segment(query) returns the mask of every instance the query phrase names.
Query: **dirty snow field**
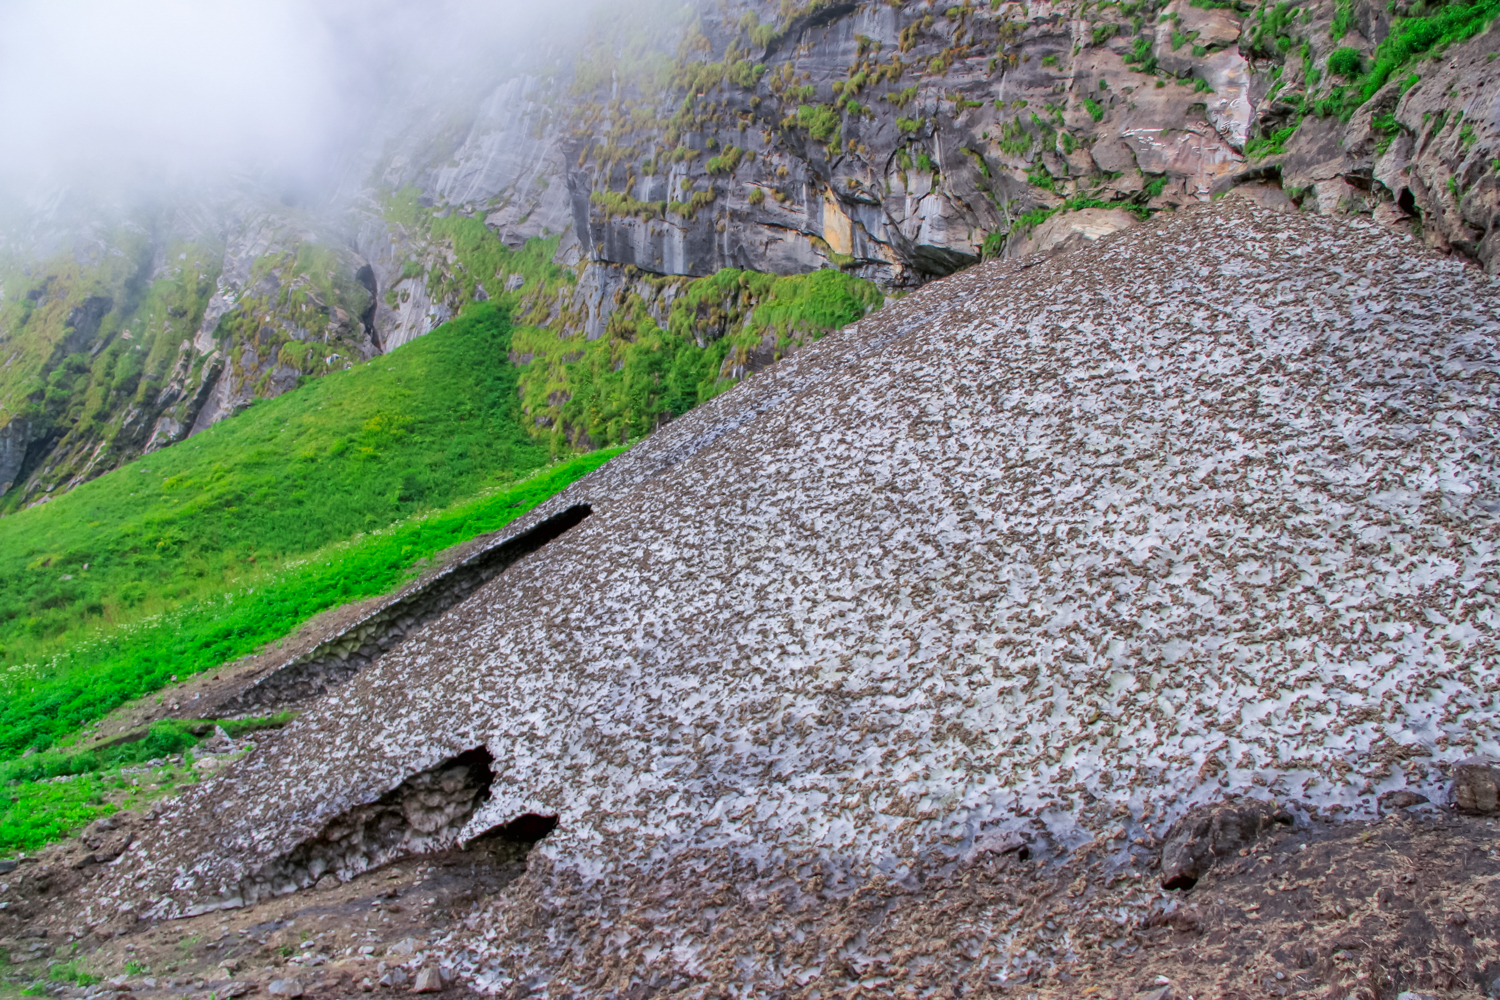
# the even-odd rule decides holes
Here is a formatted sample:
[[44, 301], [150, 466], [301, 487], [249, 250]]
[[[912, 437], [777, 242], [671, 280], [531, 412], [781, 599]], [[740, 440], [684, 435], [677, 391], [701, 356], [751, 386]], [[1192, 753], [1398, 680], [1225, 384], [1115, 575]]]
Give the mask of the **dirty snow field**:
[[906, 297], [674, 423], [535, 515], [588, 501], [595, 513], [317, 706], [280, 739], [198, 790], [97, 891], [100, 911], [124, 901], [163, 915], [235, 900], [239, 879], [421, 768], [483, 743], [495, 757], [492, 796], [467, 823], [473, 834], [527, 811], [560, 816], [522, 895], [455, 935], [451, 949], [486, 988], [499, 989], [572, 948], [570, 934], [689, 970], [710, 968], [701, 928], [664, 923], [649, 935], [611, 928], [612, 915], [669, 885], [684, 898], [800, 859], [859, 882], [927, 858], [963, 858], [1008, 830], [1066, 847], [1152, 828], [1227, 791], [1263, 795], [1324, 816], [1370, 814], [1377, 794], [1404, 787], [1438, 797], [1443, 764], [1476, 753], [1500, 754], [1496, 629], [1500, 477], [1496, 414], [1500, 326], [1494, 280], [1366, 223], [1283, 216], [1223, 203], [1162, 218], [1065, 257], [979, 266]]

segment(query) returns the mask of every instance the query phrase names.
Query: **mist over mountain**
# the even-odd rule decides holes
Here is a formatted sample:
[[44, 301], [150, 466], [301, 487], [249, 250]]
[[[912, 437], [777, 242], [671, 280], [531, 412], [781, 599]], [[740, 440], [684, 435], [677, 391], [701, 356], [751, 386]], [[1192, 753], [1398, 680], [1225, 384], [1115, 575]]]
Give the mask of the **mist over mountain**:
[[10, 152], [0, 164], [0, 201], [39, 211], [70, 199], [119, 208], [170, 195], [204, 196], [232, 184], [255, 186], [300, 197], [326, 197], [357, 181], [384, 139], [411, 114], [441, 115], [450, 103], [462, 105], [517, 68], [560, 59], [589, 14], [585, 3], [543, 7], [516, 1], [443, 0], [418, 6], [390, 0], [358, 4], [344, 0], [233, 2], [209, 5], [173, 0], [124, 5], [96, 0], [64, 5], [21, 0], [0, 11], [0, 113], [8, 126]]

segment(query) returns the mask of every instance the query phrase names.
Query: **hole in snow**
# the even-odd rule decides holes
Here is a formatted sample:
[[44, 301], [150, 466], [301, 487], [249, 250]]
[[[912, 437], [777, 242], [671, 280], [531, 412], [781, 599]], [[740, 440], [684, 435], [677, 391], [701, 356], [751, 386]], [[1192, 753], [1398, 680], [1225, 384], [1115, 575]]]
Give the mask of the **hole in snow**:
[[558, 816], [526, 813], [505, 824], [496, 827], [482, 836], [493, 835], [510, 842], [531, 845], [549, 835], [558, 826]]
[[458, 843], [458, 835], [478, 807], [489, 798], [493, 775], [490, 765], [494, 757], [482, 746], [460, 754], [412, 776], [373, 802], [355, 806], [329, 822], [318, 834], [262, 868], [239, 886], [242, 903], [297, 891], [331, 875], [343, 881], [369, 869], [402, 857], [446, 849]]
[[525, 556], [534, 553], [589, 517], [592, 511], [590, 504], [574, 504], [473, 558], [438, 575], [372, 615], [324, 641], [305, 654], [285, 664], [211, 709], [217, 717], [271, 712], [302, 703], [344, 683], [386, 651], [402, 643], [408, 635], [443, 614]]

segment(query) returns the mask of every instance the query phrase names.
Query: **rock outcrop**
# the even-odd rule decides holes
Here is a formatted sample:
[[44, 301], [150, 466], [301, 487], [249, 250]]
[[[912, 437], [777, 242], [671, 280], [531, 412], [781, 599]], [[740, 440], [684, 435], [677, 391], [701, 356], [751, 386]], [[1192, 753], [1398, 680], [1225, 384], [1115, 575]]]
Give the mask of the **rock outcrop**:
[[1482, 815], [1500, 813], [1500, 764], [1493, 760], [1476, 757], [1459, 762], [1453, 770], [1452, 802], [1460, 811]]
[[176, 206], [149, 214], [107, 239], [78, 243], [73, 250], [0, 272], [0, 348], [10, 360], [0, 371], [0, 494], [10, 508], [44, 500], [150, 451], [173, 444], [258, 400], [284, 392], [300, 381], [380, 352], [375, 326], [373, 273], [338, 231], [241, 198], [209, 206]]
[[244, 879], [439, 763], [481, 745], [493, 758], [489, 794], [454, 836], [467, 837], [529, 815], [558, 818], [514, 888], [471, 918], [448, 944], [455, 969], [487, 990], [623, 995], [636, 983], [666, 995], [698, 985], [805, 995], [894, 976], [979, 990], [1064, 970], [1084, 952], [1108, 962], [1108, 918], [1056, 935], [1006, 872], [1068, 855], [1095, 859], [1065, 897], [1139, 870], [1154, 835], [1226, 795], [1278, 802], [1315, 822], [1374, 813], [1388, 791], [1445, 796], [1451, 763], [1500, 751], [1494, 623], [1500, 337], [1491, 278], [1371, 223], [1275, 213], [1238, 199], [1158, 217], [1063, 255], [981, 265], [926, 287], [797, 354], [663, 429], [532, 515], [590, 503], [590, 518], [519, 562], [212, 781], [192, 789], [73, 901], [81, 921], [108, 920], [123, 904], [160, 919], [234, 904]]
[[1279, 825], [1292, 826], [1295, 817], [1272, 802], [1250, 799], [1200, 807], [1183, 816], [1167, 831], [1160, 862], [1162, 888], [1172, 890], [1190, 890], [1217, 862], [1247, 848]]

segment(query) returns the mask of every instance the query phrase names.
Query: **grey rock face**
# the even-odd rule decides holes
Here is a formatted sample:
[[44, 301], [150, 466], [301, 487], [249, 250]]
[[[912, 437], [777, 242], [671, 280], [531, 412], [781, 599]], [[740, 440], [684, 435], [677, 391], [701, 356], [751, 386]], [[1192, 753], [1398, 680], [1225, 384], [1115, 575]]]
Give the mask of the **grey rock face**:
[[9, 491], [23, 466], [29, 441], [29, 424], [26, 420], [10, 419], [0, 430], [0, 495]]
[[[318, 374], [379, 353], [374, 327], [375, 288], [361, 279], [367, 262], [341, 245], [286, 218], [252, 210], [239, 219], [227, 241], [220, 276], [193, 343], [209, 376], [203, 378], [192, 396], [197, 412], [170, 412], [158, 420], [150, 441], [156, 448], [203, 429], [239, 411], [257, 399], [278, 395], [297, 385], [303, 374]], [[169, 403], [189, 397], [186, 388], [173, 381], [158, 398]], [[184, 363], [193, 357], [184, 350]]]
[[[1308, 45], [1305, 60], [1265, 41], [1266, 7], [1205, 8], [1174, 0], [1160, 11], [1137, 20], [1081, 9], [839, 3], [784, 23], [767, 44], [752, 42], [740, 18], [760, 11], [743, 2], [703, 10], [690, 35], [708, 81], [646, 92], [617, 77], [608, 93], [582, 94], [529, 78], [506, 83], [485, 101], [467, 126], [410, 142], [384, 167], [383, 184], [415, 184], [432, 203], [482, 219], [513, 247], [531, 236], [568, 230], [560, 261], [589, 260], [595, 285], [640, 289], [632, 274], [702, 276], [727, 266], [788, 274], [837, 264], [889, 286], [912, 285], [974, 263], [988, 240], [1006, 254], [1038, 252], [1020, 216], [1077, 199], [1171, 210], [1235, 189], [1277, 210], [1423, 219], [1423, 238], [1490, 263], [1500, 196], [1490, 161], [1500, 144], [1493, 99], [1500, 77], [1483, 56], [1494, 49], [1494, 35], [1484, 35], [1421, 67], [1422, 83], [1403, 92], [1395, 81], [1344, 124], [1337, 116], [1305, 115], [1284, 96], [1298, 89], [1323, 97], [1334, 83], [1317, 65], [1339, 44], [1370, 50], [1391, 28], [1384, 6], [1361, 0], [1349, 12], [1355, 31], [1332, 39], [1332, 8], [1310, 10], [1285, 32]], [[379, 322], [386, 343], [402, 342], [447, 318], [463, 303], [433, 300], [410, 278]], [[445, 251], [378, 224], [361, 233], [360, 251], [380, 262], [383, 288], [401, 269], [400, 255], [437, 261]], [[1278, 155], [1246, 154], [1252, 142], [1290, 123], [1301, 124]], [[1464, 129], [1428, 129], [1429, 120], [1455, 121], [1454, 94], [1463, 104]], [[1389, 111], [1400, 126], [1394, 141], [1379, 130], [1371, 122]], [[611, 309], [608, 299], [586, 322], [596, 336]]]
[[1191, 810], [1174, 824], [1166, 835], [1161, 858], [1161, 884], [1164, 889], [1189, 889], [1222, 858], [1250, 845], [1279, 825], [1291, 826], [1294, 817], [1274, 803], [1246, 799]]

